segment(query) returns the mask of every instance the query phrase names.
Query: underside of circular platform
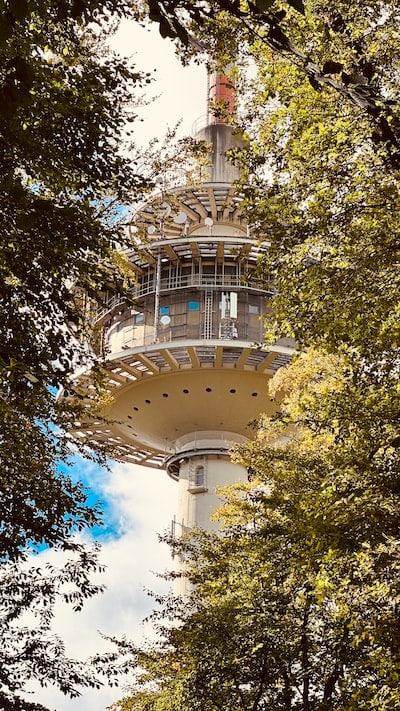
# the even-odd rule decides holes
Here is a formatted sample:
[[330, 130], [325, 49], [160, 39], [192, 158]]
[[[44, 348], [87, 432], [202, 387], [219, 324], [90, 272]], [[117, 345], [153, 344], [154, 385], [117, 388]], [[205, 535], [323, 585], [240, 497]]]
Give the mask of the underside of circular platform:
[[[131, 349], [112, 356], [105, 365], [104, 373], [108, 390], [107, 403], [99, 414], [98, 419], [77, 423], [74, 435], [84, 441], [113, 446], [113, 457], [120, 460], [154, 467], [163, 467], [167, 457], [180, 450], [182, 438], [202, 432], [213, 432], [214, 441], [225, 440], [228, 432], [230, 438], [252, 438], [251, 422], [263, 412], [273, 416], [277, 406], [268, 393], [268, 382], [276, 370], [289, 362], [294, 349], [287, 345], [274, 345], [269, 351], [239, 342], [235, 344], [218, 341], [154, 344], [147, 348]], [[84, 392], [84, 379], [80, 378], [80, 392]], [[90, 395], [90, 374], [86, 394]]]
[[267, 387], [268, 379], [265, 374], [241, 370], [214, 369], [204, 370], [190, 370], [160, 375], [132, 384], [120, 389], [106, 416], [115, 421], [113, 429], [126, 440], [135, 442], [138, 446], [156, 449], [165, 454], [174, 452], [176, 448], [176, 441], [185, 435], [208, 430], [214, 431], [217, 440], [218, 433], [228, 431], [247, 437], [251, 436], [250, 422], [262, 412], [267, 412], [270, 416], [275, 410], [275, 405], [271, 402]]

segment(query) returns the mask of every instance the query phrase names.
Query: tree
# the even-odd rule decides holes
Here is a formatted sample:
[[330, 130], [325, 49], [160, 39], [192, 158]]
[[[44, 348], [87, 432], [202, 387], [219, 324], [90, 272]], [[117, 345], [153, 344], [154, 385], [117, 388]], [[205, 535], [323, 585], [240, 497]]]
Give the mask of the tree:
[[291, 711], [318, 711], [398, 708], [400, 703], [398, 679], [399, 581], [399, 559], [397, 537], [399, 523], [398, 446], [395, 434], [398, 400], [380, 397], [386, 388], [369, 378], [357, 364], [336, 356], [310, 353], [276, 375], [274, 390], [290, 393], [281, 399], [281, 413], [276, 421], [263, 420], [254, 443], [240, 448], [236, 456], [252, 471], [252, 482], [228, 489], [219, 515], [223, 528], [219, 535], [197, 531], [174, 545], [186, 556], [187, 574], [194, 587], [187, 601], [165, 600], [158, 617], [157, 629], [162, 641], [146, 650], [136, 650], [133, 659], [137, 669], [137, 682], [133, 693], [114, 707], [126, 711], [156, 711], [176, 708], [210, 710], [225, 709]]
[[[262, 32], [248, 44], [257, 68], [257, 76], [245, 98], [248, 110], [239, 124], [248, 131], [249, 150], [241, 157], [245, 175], [242, 182], [249, 219], [271, 248], [260, 266], [260, 276], [277, 289], [266, 324], [268, 340], [285, 334], [295, 338], [304, 354], [276, 375], [269, 392], [280, 404], [276, 418], [255, 423], [255, 441], [237, 450], [235, 458], [248, 468], [251, 482], [225, 492], [226, 503], [219, 513], [222, 529], [218, 535], [196, 531], [172, 545], [186, 559], [187, 575], [194, 587], [186, 601], [163, 600], [155, 623], [160, 642], [132, 652], [137, 679], [131, 694], [114, 706], [119, 711], [171, 711], [175, 707], [212, 711], [219, 709], [263, 711], [346, 711], [399, 708], [399, 567], [398, 544], [399, 511], [398, 362], [398, 275], [396, 253], [398, 242], [398, 110], [394, 90], [398, 73], [398, 53], [391, 25], [399, 9], [388, 2], [387, 17], [375, 3], [363, 2], [356, 7], [306, 2], [304, 18], [293, 13], [278, 17], [280, 29], [290, 33], [291, 46], [306, 50], [336, 93], [320, 87], [322, 81], [303, 82], [307, 67], [298, 66], [281, 35], [275, 46]], [[232, 6], [226, 4], [212, 36], [217, 55], [223, 22], [230, 23]], [[232, 41], [236, 46], [243, 8], [232, 11], [237, 21]], [[364, 94], [368, 103], [373, 94], [380, 108], [357, 101]], [[222, 65], [234, 47], [227, 46]], [[384, 138], [386, 120], [391, 128]]]
[[[79, 288], [89, 295], [109, 281], [118, 285], [118, 277], [113, 267], [113, 246], [120, 234], [115, 212], [115, 200], [127, 199], [144, 184], [135, 171], [134, 157], [121, 154], [117, 145], [123, 141], [124, 120], [132, 117], [133, 89], [147, 79], [106, 51], [101, 23], [116, 3], [85, 3], [49, 3], [11, 3], [8, 12], [3, 12], [3, 32], [0, 50], [1, 82], [1, 195], [0, 224], [3, 241], [0, 266], [1, 296], [0, 320], [2, 337], [0, 358], [2, 434], [0, 444], [3, 457], [3, 494], [5, 501], [30, 493], [23, 515], [27, 534], [20, 541], [14, 526], [1, 553], [15, 558], [29, 537], [33, 543], [50, 543], [62, 539], [71, 526], [62, 522], [65, 515], [74, 518], [80, 510], [81, 522], [92, 523], [93, 515], [83, 505], [82, 493], [67, 478], [54, 479], [54, 461], [68, 457], [68, 443], [59, 436], [57, 427], [79, 414], [79, 405], [54, 404], [54, 388], [66, 384], [72, 371], [90, 359], [82, 338], [89, 323]], [[35, 525], [44, 523], [47, 506], [52, 507], [48, 529]], [[84, 23], [80, 16], [86, 13], [86, 22], [97, 19], [98, 29]]]
[[[311, 86], [305, 88], [298, 70], [282, 62], [271, 65], [262, 48], [256, 49], [259, 75], [248, 117], [253, 116], [253, 125], [249, 122], [252, 137], [247, 176], [244, 181], [252, 217], [271, 246], [262, 271], [264, 278], [274, 279], [277, 295], [272, 306], [277, 332], [293, 336], [303, 345], [319, 343], [333, 351], [342, 348], [354, 348], [372, 362], [386, 360], [387, 366], [395, 364], [398, 339], [397, 311], [398, 277], [397, 261], [398, 241], [398, 172], [387, 163], [386, 151], [377, 146], [366, 115], [324, 91], [317, 95]], [[263, 108], [268, 101], [268, 112]]]
[[[57, 470], [58, 462], [68, 463], [72, 451], [65, 430], [88, 406], [83, 400], [55, 402], [56, 388], [69, 385], [73, 370], [93, 363], [87, 342], [91, 332], [87, 298], [104, 286], [118, 290], [124, 276], [115, 268], [114, 244], [124, 242], [121, 213], [146, 184], [137, 171], [138, 152], [125, 153], [124, 146], [132, 139], [125, 126], [135, 118], [135, 94], [150, 79], [108, 50], [105, 41], [119, 17], [131, 10], [123, 0], [56, 0], [52, 2], [11, 0], [2, 4], [0, 14], [0, 229], [2, 246], [0, 256], [0, 326], [1, 330], [0, 369], [1, 390], [0, 405], [0, 496], [2, 517], [0, 529], [1, 595], [3, 643], [0, 659], [1, 699], [4, 708], [29, 708], [18, 697], [29, 678], [57, 684], [67, 693], [75, 693], [78, 685], [98, 683], [62, 652], [62, 643], [50, 640], [50, 621], [56, 596], [65, 594], [64, 584], [71, 584], [72, 601], [94, 594], [101, 587], [89, 584], [88, 575], [98, 569], [97, 552], [86, 551], [74, 534], [101, 521], [99, 507], [88, 505], [85, 488], [70, 477], [66, 465], [62, 473]], [[27, 553], [47, 546], [66, 552], [71, 557], [61, 570], [44, 573], [26, 567]], [[32, 609], [39, 615], [37, 629], [23, 623], [25, 610]]]
[[191, 46], [195, 52], [206, 51], [215, 60], [221, 60], [225, 66], [244, 48], [258, 43], [278, 58], [288, 61], [318, 92], [328, 87], [342, 99], [360, 109], [367, 117], [376, 143], [384, 152], [389, 165], [399, 168], [399, 109], [395, 86], [398, 73], [398, 41], [395, 28], [399, 21], [398, 4], [390, 0], [383, 5], [367, 0], [355, 5], [344, 2], [336, 3], [335, 7], [323, 0], [290, 0], [279, 4], [272, 0], [258, 0], [241, 4], [235, 0], [222, 0], [218, 2], [200, 3], [152, 0], [149, 4], [149, 18], [159, 24], [161, 36], [181, 39], [186, 48]]
[[103, 571], [97, 560], [98, 548], [88, 552], [83, 545], [76, 545], [76, 555], [57, 567], [49, 563], [42, 567], [18, 563], [3, 563], [1, 571], [1, 614], [0, 624], [2, 643], [0, 659], [0, 707], [5, 711], [46, 711], [42, 705], [29, 701], [24, 693], [27, 682], [35, 680], [43, 686], [52, 684], [71, 697], [79, 696], [81, 687], [101, 687], [101, 681], [86, 662], [79, 662], [67, 656], [63, 642], [51, 629], [55, 603], [59, 600], [73, 605], [74, 611], [79, 612], [85, 600], [102, 591], [103, 586], [91, 582], [91, 575]]

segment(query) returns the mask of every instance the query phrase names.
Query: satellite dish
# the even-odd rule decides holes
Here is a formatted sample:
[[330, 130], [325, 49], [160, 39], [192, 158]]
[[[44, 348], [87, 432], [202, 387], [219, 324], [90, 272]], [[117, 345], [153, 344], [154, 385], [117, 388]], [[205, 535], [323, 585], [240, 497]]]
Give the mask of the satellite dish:
[[186, 213], [181, 211], [173, 218], [173, 222], [176, 224], [183, 224], [186, 222], [187, 218], [187, 217]]
[[156, 231], [156, 227], [153, 225], [149, 225], [147, 229], [147, 233], [150, 235], [154, 234]]
[[165, 211], [164, 214], [165, 217], [169, 216], [171, 212], [171, 207], [168, 203], [164, 201], [161, 206], [164, 210]]
[[162, 315], [164, 316], [161, 316], [160, 321], [163, 326], [167, 326], [171, 321], [171, 320], [170, 316], [166, 315]]
[[210, 217], [206, 217], [204, 221], [204, 224], [207, 226], [211, 227], [214, 223], [213, 224], [213, 219]]

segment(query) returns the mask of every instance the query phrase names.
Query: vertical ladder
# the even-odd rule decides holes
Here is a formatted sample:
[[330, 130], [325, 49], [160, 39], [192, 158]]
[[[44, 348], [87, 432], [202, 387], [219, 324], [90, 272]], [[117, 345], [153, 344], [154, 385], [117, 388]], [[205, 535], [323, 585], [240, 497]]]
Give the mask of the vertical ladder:
[[212, 338], [212, 331], [213, 327], [212, 320], [213, 298], [213, 291], [206, 291], [205, 294], [204, 324], [203, 327], [203, 339], [208, 340]]

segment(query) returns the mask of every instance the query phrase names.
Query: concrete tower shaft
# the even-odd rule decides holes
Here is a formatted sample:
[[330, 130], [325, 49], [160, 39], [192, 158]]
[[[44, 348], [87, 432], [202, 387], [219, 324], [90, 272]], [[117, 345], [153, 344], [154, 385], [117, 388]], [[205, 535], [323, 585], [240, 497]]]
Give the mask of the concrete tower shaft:
[[226, 73], [214, 72], [208, 76], [207, 119], [207, 125], [196, 133], [196, 137], [211, 145], [209, 174], [205, 181], [215, 184], [219, 183], [232, 185], [239, 177], [239, 168], [226, 158], [229, 152], [236, 148], [241, 148], [244, 144], [243, 138], [231, 128], [230, 122], [234, 118], [236, 107], [234, 79]]

